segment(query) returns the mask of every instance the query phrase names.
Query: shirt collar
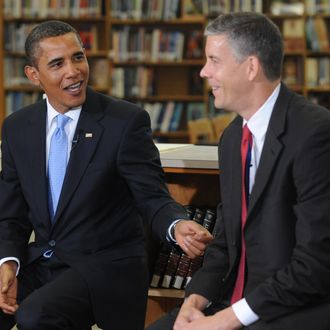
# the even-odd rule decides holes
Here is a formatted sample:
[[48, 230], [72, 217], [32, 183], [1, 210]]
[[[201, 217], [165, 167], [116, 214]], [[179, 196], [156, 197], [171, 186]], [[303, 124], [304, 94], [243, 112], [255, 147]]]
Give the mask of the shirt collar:
[[278, 84], [272, 93], [262, 106], [256, 112], [249, 120], [248, 123], [244, 118], [243, 122], [243, 126], [247, 123], [248, 127], [255, 139], [259, 140], [263, 140], [266, 134], [270, 119], [274, 106], [279, 94], [280, 88], [280, 84]]
[[[51, 104], [49, 102], [47, 97], [44, 98], [46, 98], [47, 108], [47, 127], [49, 131], [49, 129], [54, 119], [59, 113], [59, 112], [55, 110]], [[65, 113], [66, 116], [70, 117], [73, 121], [77, 122], [79, 118], [82, 107], [83, 106], [81, 106], [73, 108]]]

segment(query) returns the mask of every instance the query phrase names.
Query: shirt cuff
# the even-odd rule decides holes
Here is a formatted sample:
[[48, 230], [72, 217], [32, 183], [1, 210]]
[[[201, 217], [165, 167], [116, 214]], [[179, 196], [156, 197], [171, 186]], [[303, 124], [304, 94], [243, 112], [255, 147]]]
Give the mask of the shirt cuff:
[[236, 316], [239, 320], [244, 326], [248, 326], [255, 322], [259, 320], [259, 316], [253, 312], [253, 311], [247, 303], [245, 297], [232, 305], [233, 310]]
[[177, 223], [183, 219], [178, 219], [174, 221], [173, 221], [169, 227], [167, 231], [167, 233], [166, 238], [168, 242], [177, 244], [176, 240], [175, 239], [172, 234], [173, 231], [174, 233], [174, 228]]
[[20, 263], [18, 259], [15, 257], [7, 257], [0, 259], [0, 266], [4, 263], [8, 261], [15, 261], [17, 263], [17, 267], [16, 276], [18, 275], [20, 267]]

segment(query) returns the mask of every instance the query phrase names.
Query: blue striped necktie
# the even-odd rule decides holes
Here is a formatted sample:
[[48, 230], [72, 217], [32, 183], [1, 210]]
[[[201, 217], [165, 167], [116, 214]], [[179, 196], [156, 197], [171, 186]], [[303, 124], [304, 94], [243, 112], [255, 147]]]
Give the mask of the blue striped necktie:
[[67, 163], [68, 145], [68, 138], [64, 129], [70, 118], [64, 115], [60, 114], [56, 116], [57, 123], [57, 127], [54, 132], [51, 138], [49, 153], [48, 168], [49, 194], [49, 208], [52, 221], [54, 217], [59, 199], [66, 170]]

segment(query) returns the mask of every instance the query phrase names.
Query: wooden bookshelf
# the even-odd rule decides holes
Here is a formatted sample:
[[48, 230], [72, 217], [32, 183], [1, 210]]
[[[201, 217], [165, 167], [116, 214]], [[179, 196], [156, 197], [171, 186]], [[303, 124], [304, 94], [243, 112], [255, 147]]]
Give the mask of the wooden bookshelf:
[[[215, 206], [220, 202], [219, 183], [219, 170], [215, 169], [201, 168], [192, 168], [166, 167], [164, 169], [169, 190], [174, 199], [184, 205], [211, 205]], [[175, 289], [149, 288], [149, 294], [146, 318], [146, 325], [149, 325], [178, 305], [182, 302], [184, 295], [184, 291]]]
[[[160, 158], [165, 174], [168, 188], [171, 195], [175, 200], [183, 205], [209, 206], [216, 207], [220, 200], [219, 181], [219, 172], [217, 158], [217, 146], [198, 146], [186, 144], [157, 144], [160, 154]], [[182, 302], [184, 295], [184, 291], [176, 289], [150, 288], [149, 291], [148, 305], [146, 319], [146, 325], [149, 325]], [[156, 259], [158, 252], [159, 242], [153, 242], [149, 247], [151, 258]], [[203, 156], [199, 157], [202, 152]], [[153, 259], [150, 263], [153, 264]]]
[[[119, 90], [119, 96], [145, 106], [156, 103], [166, 104], [171, 101], [182, 104], [183, 108], [177, 128], [173, 131], [160, 131], [155, 123], [155, 138], [161, 142], [188, 142], [189, 138], [187, 127], [187, 105], [192, 102], [202, 102], [205, 107], [205, 115], [213, 114], [209, 98], [210, 92], [205, 82], [200, 79], [198, 73], [205, 62], [201, 36], [208, 21], [221, 12], [245, 10], [249, 10], [249, 3], [236, 0], [218, 1], [215, 8], [207, 1], [201, 1], [202, 8], [190, 8], [192, 1], [178, 0], [178, 7], [171, 11], [156, 7], [161, 1], [154, 0], [145, 2], [147, 6], [154, 5], [153, 11], [134, 8], [135, 1], [121, 0], [101, 0], [90, 2], [98, 5], [95, 7], [79, 7], [79, 1], [74, 2], [76, 7], [72, 8], [67, 7], [61, 8], [52, 7], [42, 8], [17, 7], [10, 8], [15, 2], [8, 0], [0, 0], [0, 43], [0, 74], [4, 78], [0, 80], [0, 123], [10, 111], [9, 95], [14, 99], [24, 94], [35, 92], [33, 87], [22, 83], [14, 84], [10, 83], [13, 75], [12, 71], [13, 63], [24, 60], [24, 53], [22, 48], [17, 49], [8, 44], [8, 30], [19, 34], [14, 39], [24, 41], [24, 34], [17, 33], [24, 26], [29, 26], [47, 19], [60, 19], [68, 22], [81, 31], [89, 28], [96, 46], [86, 50], [92, 68], [97, 67], [98, 60], [103, 60], [108, 64], [106, 70], [99, 69], [104, 75], [100, 84], [95, 77], [91, 80], [92, 87], [101, 92], [112, 94], [116, 93], [116, 78], [112, 79], [117, 71], [124, 77], [128, 70], [140, 69], [140, 73], [144, 71], [142, 80], [138, 77], [130, 89], [136, 92], [131, 95]], [[282, 6], [274, 6], [278, 1], [269, 0], [263, 1], [254, 1], [256, 10], [265, 12], [282, 30], [290, 31], [288, 38], [294, 39], [296, 31], [301, 46], [293, 47], [295, 40], [289, 40], [285, 58], [284, 77], [291, 89], [330, 108], [329, 96], [330, 86], [324, 68], [329, 68], [330, 54], [329, 44], [330, 26], [330, 8], [326, 1], [307, 0], [297, 1], [303, 6], [287, 7], [288, 1], [282, 1]], [[168, 39], [183, 38], [182, 54], [173, 55], [169, 49], [157, 51], [161, 42], [156, 39], [167, 33]], [[124, 51], [124, 58], [120, 59], [119, 48], [115, 45], [116, 33], [128, 39]], [[136, 58], [132, 55], [130, 47], [137, 41], [141, 44]], [[314, 28], [319, 31], [313, 39], [306, 31]], [[146, 79], [143, 93], [139, 82]], [[298, 29], [293, 31], [285, 27], [291, 24]], [[320, 39], [323, 46], [319, 48], [314, 40]], [[145, 54], [150, 46], [151, 50], [153, 58]], [[164, 5], [171, 4], [170, 0], [163, 0]], [[155, 29], [159, 29], [158, 36], [152, 33]], [[165, 52], [169, 52], [167, 60], [163, 58]], [[24, 76], [23, 70], [18, 69], [20, 76]], [[24, 2], [28, 6], [37, 2]], [[82, 0], [81, 5], [90, 3]], [[193, 47], [190, 53], [187, 47]], [[194, 54], [190, 59], [187, 54]], [[24, 3], [17, 1], [18, 6]], [[133, 35], [140, 33], [138, 38]], [[328, 40], [324, 41], [324, 34]], [[122, 42], [120, 49], [124, 49]], [[299, 30], [302, 25], [303, 31]]]

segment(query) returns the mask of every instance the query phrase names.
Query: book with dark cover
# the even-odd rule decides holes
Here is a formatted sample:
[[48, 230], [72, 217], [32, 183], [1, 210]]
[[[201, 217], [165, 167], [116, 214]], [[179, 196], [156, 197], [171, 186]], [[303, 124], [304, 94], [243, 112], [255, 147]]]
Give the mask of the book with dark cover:
[[[199, 256], [194, 259], [191, 260], [187, 273], [186, 277], [184, 281], [183, 288], [187, 286], [191, 279], [193, 275], [201, 266], [203, 262], [203, 256]], [[215, 226], [216, 216], [216, 212], [212, 209], [207, 209], [205, 213], [205, 216], [203, 220], [203, 227], [204, 227], [211, 233], [213, 232], [214, 224]]]
[[166, 267], [162, 282], [161, 287], [165, 288], [169, 288], [171, 285], [172, 278], [173, 278], [177, 270], [177, 269], [181, 255], [181, 254], [177, 249], [173, 248], [171, 250], [168, 258]]
[[155, 263], [154, 270], [150, 284], [150, 286], [155, 288], [159, 287], [163, 278], [167, 264], [171, 250], [171, 249], [168, 245], [164, 244], [163, 243], [160, 250]]
[[203, 218], [202, 226], [206, 229], [211, 233], [213, 232], [213, 230], [215, 223], [216, 218], [216, 214], [215, 210], [211, 209], [207, 209], [205, 213], [204, 220]]

